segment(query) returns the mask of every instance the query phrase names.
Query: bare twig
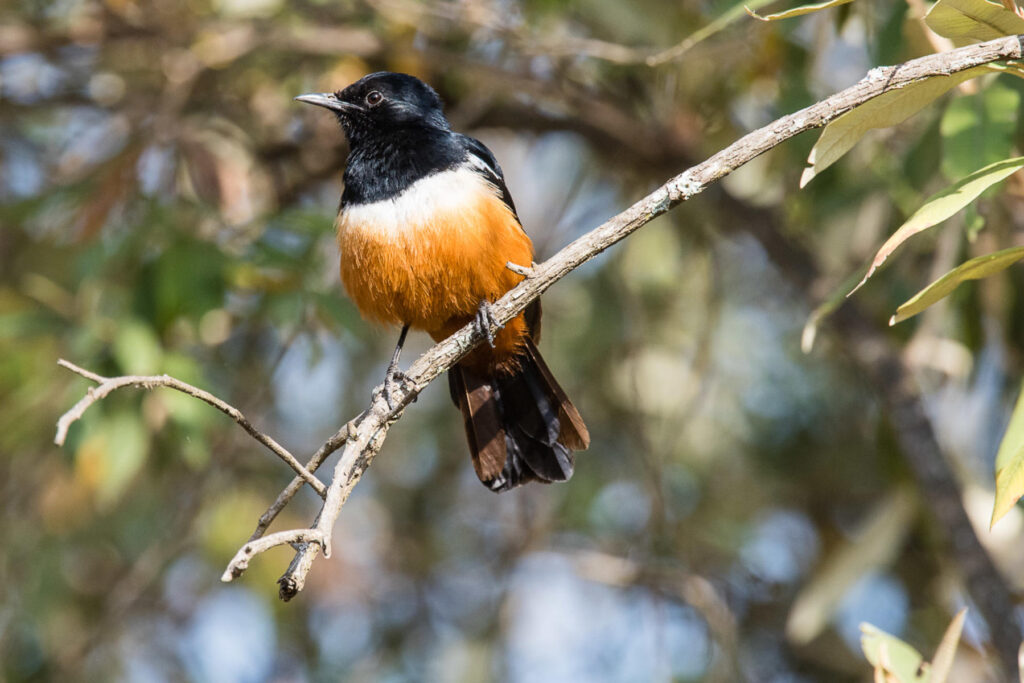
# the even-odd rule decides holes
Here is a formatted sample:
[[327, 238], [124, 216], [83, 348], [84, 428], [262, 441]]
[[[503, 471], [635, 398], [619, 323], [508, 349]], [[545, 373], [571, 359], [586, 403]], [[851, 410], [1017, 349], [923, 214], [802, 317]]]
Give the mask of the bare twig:
[[525, 277], [530, 277], [533, 272], [533, 268], [520, 265], [510, 261], [506, 263], [506, 268], [511, 271], [517, 274], [521, 275]]
[[[548, 261], [532, 266], [527, 277], [491, 307], [497, 325], [507, 323], [562, 277], [660, 215], [701, 192], [742, 165], [796, 135], [824, 125], [870, 99], [927, 78], [947, 76], [980, 65], [1024, 56], [1020, 36], [1012, 36], [917, 59], [897, 66], [873, 69], [866, 77], [852, 87], [749, 134], [707, 160], [674, 177], [618, 215], [565, 247]], [[303, 588], [312, 562], [321, 549], [326, 557], [331, 554], [331, 535], [338, 516], [350, 493], [383, 444], [389, 428], [426, 385], [450, 368], [484, 338], [472, 323], [427, 351], [406, 371], [407, 382], [393, 390], [388, 401], [379, 386], [367, 411], [334, 434], [309, 461], [313, 470], [332, 452], [342, 449], [320, 511], [310, 528], [283, 532], [260, 538], [277, 513], [286, 505], [300, 485], [292, 481], [262, 518], [252, 537], [229, 564], [222, 579], [228, 581], [240, 575], [253, 557], [269, 548], [288, 543], [296, 547], [296, 557], [279, 581], [281, 597], [287, 601]], [[166, 376], [154, 377], [102, 378], [89, 373], [84, 375], [102, 383], [60, 420], [58, 440], [87, 407], [120, 386], [170, 386], [201, 399], [231, 415], [256, 438], [276, 452], [273, 441], [252, 429], [236, 410], [207, 393]], [[297, 462], [292, 466], [306, 482], [315, 477]], [[64, 364], [82, 375], [86, 371]]]
[[64, 359], [59, 359], [59, 365], [97, 383], [97, 387], [90, 388], [84, 397], [59, 418], [54, 443], [59, 446], [64, 444], [70, 426], [84, 415], [87, 409], [116, 390], [125, 387], [139, 387], [147, 389], [158, 387], [171, 388], [201, 400], [216, 408], [233, 419], [251, 436], [288, 464], [292, 469], [322, 497], [326, 495], [326, 487], [291, 454], [271, 437], [256, 429], [241, 411], [208, 392], [165, 374], [157, 376], [123, 376], [107, 378], [88, 371]]
[[256, 555], [276, 547], [287, 544], [314, 544], [324, 545], [326, 539], [319, 531], [311, 529], [298, 529], [278, 532], [254, 541], [247, 542], [235, 555], [228, 565], [222, 577], [222, 581], [228, 581], [241, 575], [247, 568], [250, 560]]
[[[272, 505], [259, 518], [257, 526], [249, 540], [253, 541], [262, 537], [278, 514], [282, 511], [302, 486], [304, 478], [296, 476], [278, 496]], [[356, 427], [365, 413], [343, 426], [334, 436], [319, 448], [306, 465], [308, 471], [315, 472], [326, 459], [356, 434]]]
[[[331, 553], [330, 536], [337, 518], [349, 495], [382, 446], [389, 427], [400, 415], [405, 406], [413, 400], [430, 380], [420, 383], [414, 377], [425, 374], [423, 366], [432, 369], [438, 366], [423, 362], [430, 352], [421, 357], [405, 375], [410, 381], [392, 394], [391, 399], [394, 409], [390, 408], [381, 388], [376, 391], [371, 407], [360, 424], [355, 438], [346, 442], [336, 467], [326, 499], [313, 528], [321, 532], [326, 542], [322, 544], [308, 544], [300, 547], [288, 569], [278, 581], [280, 587], [279, 594], [283, 600], [288, 601], [304, 587], [307, 575], [318, 552], [322, 549], [325, 557], [329, 557]], [[448, 362], [448, 368], [473, 347], [467, 343], [460, 353], [458, 346]], [[433, 348], [433, 352], [448, 342], [443, 342]], [[481, 335], [473, 341], [483, 341]]]

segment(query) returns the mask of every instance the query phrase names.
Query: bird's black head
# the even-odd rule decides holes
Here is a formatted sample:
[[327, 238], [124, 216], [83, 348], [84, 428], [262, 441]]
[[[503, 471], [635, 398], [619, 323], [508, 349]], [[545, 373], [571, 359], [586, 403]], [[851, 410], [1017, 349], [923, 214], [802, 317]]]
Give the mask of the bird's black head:
[[441, 99], [431, 87], [417, 78], [406, 74], [386, 72], [378, 72], [369, 75], [335, 93], [316, 93], [298, 96], [297, 100], [325, 107], [335, 112], [350, 142], [355, 143], [361, 138], [394, 131], [401, 128], [430, 128], [449, 130], [449, 125], [443, 114]]

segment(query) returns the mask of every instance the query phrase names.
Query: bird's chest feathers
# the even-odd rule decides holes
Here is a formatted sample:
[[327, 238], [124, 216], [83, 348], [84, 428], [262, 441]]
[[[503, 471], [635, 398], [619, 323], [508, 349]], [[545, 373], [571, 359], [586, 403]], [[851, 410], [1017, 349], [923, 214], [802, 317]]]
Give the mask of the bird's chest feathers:
[[342, 280], [360, 310], [369, 317], [390, 323], [407, 323], [429, 331], [439, 329], [451, 318], [473, 314], [481, 299], [495, 300], [520, 279], [504, 267], [507, 260], [529, 265], [533, 249], [515, 217], [488, 182], [469, 168], [439, 172], [417, 181], [391, 199], [345, 206], [339, 215], [337, 225]]

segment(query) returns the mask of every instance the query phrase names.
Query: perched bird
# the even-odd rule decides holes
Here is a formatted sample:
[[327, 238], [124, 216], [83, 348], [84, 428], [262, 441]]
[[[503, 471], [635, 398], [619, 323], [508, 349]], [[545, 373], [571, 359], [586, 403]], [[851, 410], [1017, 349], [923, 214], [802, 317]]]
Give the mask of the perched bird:
[[566, 481], [573, 473], [573, 452], [589, 446], [589, 433], [576, 408], [562, 390], [537, 350], [541, 313], [539, 300], [496, 332], [488, 307], [523, 278], [505, 266], [508, 262], [528, 267], [532, 262], [533, 244], [522, 228], [499, 166], [492, 152], [478, 140], [452, 131], [437, 93], [420, 79], [404, 74], [381, 72], [368, 75], [338, 92], [301, 95], [296, 100], [329, 108], [338, 118], [350, 146], [336, 227], [343, 283], [361, 313], [370, 320], [403, 326], [386, 379], [386, 385], [401, 377], [397, 361], [409, 327], [424, 330], [437, 342], [474, 320], [489, 340], [461, 360], [449, 373], [450, 393], [462, 416], [475, 470], [482, 483], [498, 493], [533, 480], [544, 482]]

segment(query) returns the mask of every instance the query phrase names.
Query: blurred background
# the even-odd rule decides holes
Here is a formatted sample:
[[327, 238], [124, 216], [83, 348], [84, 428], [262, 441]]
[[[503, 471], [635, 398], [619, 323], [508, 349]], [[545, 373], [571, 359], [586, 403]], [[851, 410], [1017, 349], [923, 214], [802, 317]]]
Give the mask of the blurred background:
[[[1020, 80], [1007, 75], [948, 97], [895, 129], [875, 132], [804, 191], [796, 188], [814, 133], [783, 144], [571, 274], [545, 295], [544, 354], [589, 423], [593, 440], [569, 485], [528, 487], [496, 497], [477, 482], [444, 381], [435, 382], [406, 412], [339, 518], [331, 560], [317, 560], [304, 593], [282, 604], [275, 583], [292, 556], [286, 548], [258, 557], [242, 580], [222, 585], [221, 571], [292, 473], [212, 407], [168, 390], [119, 392], [91, 408], [61, 449], [52, 444], [56, 420], [90, 385], [55, 364], [62, 357], [103, 375], [168, 373], [222, 396], [303, 459], [360, 410], [383, 375], [397, 332], [364, 324], [340, 287], [332, 226], [347, 148], [332, 115], [291, 100], [300, 93], [338, 89], [374, 70], [415, 73], [439, 89], [455, 128], [478, 137], [495, 151], [540, 260], [742, 134], [852, 84], [869, 69], [933, 52], [916, 3], [866, 1], [786, 22], [758, 23], [733, 1], [373, 0], [11, 0], [0, 7], [0, 552], [0, 681], [864, 681], [872, 678], [857, 641], [862, 620], [900, 636], [929, 656], [956, 610], [973, 602], [946, 530], [930, 513], [938, 491], [922, 488], [895, 435], [900, 431], [856, 350], [861, 334], [825, 319], [812, 352], [800, 351], [801, 331], [810, 314], [930, 193], [988, 161], [1005, 158], [1020, 140]], [[877, 348], [917, 376], [923, 404], [980, 539], [1000, 568], [996, 594], [1018, 597], [1024, 576], [1019, 509], [989, 531], [993, 459], [1018, 386], [1024, 352], [1019, 269], [966, 288], [919, 318], [889, 330], [885, 322], [899, 303], [964, 257], [1019, 243], [1022, 183], [1015, 179], [904, 251], [855, 298]], [[951, 681], [1000, 680], [990, 626], [972, 609]], [[271, 530], [308, 524], [318, 507], [307, 488]], [[405, 360], [428, 348], [425, 335], [416, 334]]]

